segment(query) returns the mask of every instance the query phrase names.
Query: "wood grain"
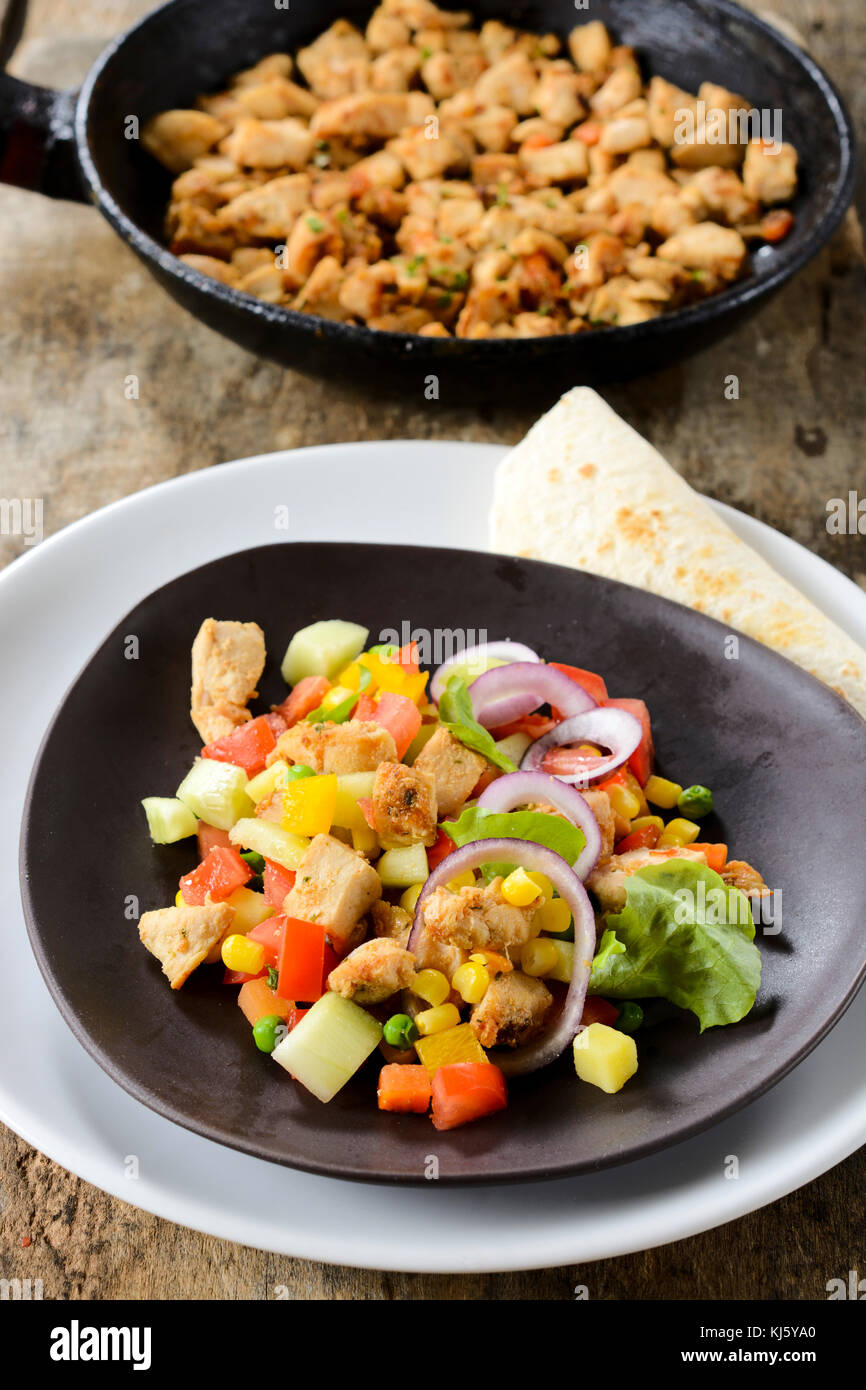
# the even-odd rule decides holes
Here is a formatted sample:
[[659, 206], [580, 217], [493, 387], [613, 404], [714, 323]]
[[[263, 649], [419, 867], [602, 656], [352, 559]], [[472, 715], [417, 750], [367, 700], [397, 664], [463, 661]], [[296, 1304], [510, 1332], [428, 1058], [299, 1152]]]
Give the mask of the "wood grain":
[[[371, 403], [348, 381], [336, 386], [311, 381], [250, 356], [191, 319], [166, 297], [103, 221], [89, 207], [53, 204], [18, 190], [0, 188], [0, 495], [44, 498], [46, 532], [152, 483], [242, 455], [329, 441], [409, 437], [516, 442], [535, 415], [517, 401], [486, 410], [464, 410], [418, 397]], [[280, 1283], [297, 1299], [571, 1299], [575, 1284], [586, 1284], [591, 1298], [821, 1298], [828, 1279], [866, 1265], [866, 1151], [858, 1154], [800, 1192], [727, 1227], [661, 1249], [580, 1267], [493, 1277], [386, 1275], [283, 1259], [197, 1234], [145, 1214], [70, 1176], [8, 1131], [0, 1129], [0, 1274], [43, 1279], [45, 1298], [268, 1298]], [[653, 440], [694, 486], [764, 519], [866, 585], [863, 538], [827, 534], [827, 500], [853, 489], [866, 496], [862, 338], [866, 288], [860, 224], [852, 213], [831, 247], [739, 333], [680, 367], [605, 393], [615, 408]], [[11, 71], [50, 85], [75, 85], [105, 41], [151, 7], [147, 0], [33, 0]], [[766, 0], [751, 7], [795, 27], [847, 97], [862, 136], [866, 120], [862, 73], [866, 48], [866, 8], [857, 0]], [[18, 538], [0, 535], [0, 564], [23, 548]], [[723, 385], [730, 372], [740, 377], [740, 400], [726, 400]], [[139, 399], [126, 400], [123, 384], [130, 374], [139, 378]]]

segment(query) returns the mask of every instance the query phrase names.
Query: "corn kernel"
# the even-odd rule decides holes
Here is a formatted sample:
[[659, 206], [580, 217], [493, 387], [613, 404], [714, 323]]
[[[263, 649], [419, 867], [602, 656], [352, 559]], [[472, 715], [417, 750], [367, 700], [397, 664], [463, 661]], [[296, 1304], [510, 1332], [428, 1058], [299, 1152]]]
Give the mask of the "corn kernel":
[[650, 814], [649, 808], [643, 787], [630, 768], [625, 767], [625, 785], [629, 791], [633, 793], [638, 799], [639, 803], [639, 815], [645, 816]]
[[615, 814], [630, 822], [640, 812], [640, 799], [629, 789], [619, 784], [614, 784], [608, 788], [608, 794], [611, 806]]
[[407, 912], [414, 914], [418, 898], [424, 885], [420, 882], [412, 885], [404, 891], [400, 898], [400, 906]]
[[446, 976], [441, 971], [430, 969], [425, 969], [416, 974], [410, 987], [412, 992], [434, 1007], [441, 1005], [447, 1000], [452, 988]]
[[440, 1066], [464, 1063], [484, 1063], [489, 1060], [474, 1031], [469, 1023], [464, 1023], [439, 1033], [419, 1038], [415, 1044], [415, 1050], [420, 1060], [432, 1078]]
[[538, 886], [545, 900], [552, 900], [554, 892], [553, 886], [549, 878], [545, 875], [536, 871], [530, 871], [526, 874], [530, 880]]
[[675, 818], [667, 824], [657, 844], [657, 848], [665, 848], [673, 846], [686, 846], [697, 840], [701, 832], [700, 827], [695, 823], [683, 818]]
[[549, 939], [540, 937], [526, 943], [521, 954], [521, 968], [525, 974], [532, 976], [539, 977], [550, 974], [557, 966], [559, 962], [559, 955], [556, 943]]
[[669, 810], [675, 807], [683, 789], [681, 785], [663, 778], [653, 775], [648, 780], [644, 790], [647, 800], [658, 807]]
[[662, 833], [665, 827], [662, 817], [651, 815], [646, 815], [634, 819], [631, 824], [631, 831], [636, 832], [653, 827], [657, 829]]
[[538, 884], [532, 880], [522, 867], [518, 867], [503, 882], [501, 891], [504, 898], [511, 904], [518, 907], [525, 907], [539, 900], [541, 891]]
[[446, 883], [448, 888], [452, 892], [459, 892], [462, 888], [475, 886], [475, 875], [473, 871], [468, 870]]
[[556, 934], [561, 934], [567, 931], [571, 925], [572, 915], [567, 903], [563, 898], [554, 898], [542, 904], [537, 910], [532, 924], [541, 932]]
[[470, 960], [459, 967], [454, 974], [451, 981], [452, 987], [467, 1004], [473, 1005], [479, 1003], [483, 997], [490, 983], [490, 975], [486, 965]]
[[179, 889], [176, 894], [175, 901], [175, 905], [178, 907], [182, 907], [187, 906], [185, 899], [183, 898], [182, 891]]
[[222, 943], [221, 954], [223, 963], [228, 970], [256, 975], [262, 970], [265, 959], [264, 947], [259, 943], [250, 940], [242, 935], [234, 934], [227, 937]]
[[450, 1003], [444, 1003], [420, 1012], [416, 1016], [414, 1021], [422, 1037], [444, 1032], [458, 1026], [460, 1022], [460, 1015], [456, 1006]]
[[596, 746], [588, 743], [583, 743], [577, 746], [577, 751], [582, 753], [589, 757], [598, 757], [602, 756], [602, 750]]

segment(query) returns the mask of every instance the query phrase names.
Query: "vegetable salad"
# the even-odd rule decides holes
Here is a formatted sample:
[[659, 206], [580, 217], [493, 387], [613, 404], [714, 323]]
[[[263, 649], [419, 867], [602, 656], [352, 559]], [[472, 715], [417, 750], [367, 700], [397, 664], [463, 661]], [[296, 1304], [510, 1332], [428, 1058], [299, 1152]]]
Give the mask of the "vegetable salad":
[[421, 670], [417, 646], [370, 645], [366, 627], [340, 620], [318, 622], [294, 634], [282, 662], [287, 698], [263, 714], [250, 709], [265, 662], [265, 637], [258, 624], [208, 618], [192, 647], [191, 717], [204, 746], [173, 797], [149, 797], [142, 802], [155, 845], [197, 839], [197, 861], [181, 879], [174, 903], [142, 914], [139, 935], [176, 990], [201, 966], [221, 966], [223, 986], [235, 989], [255, 1047], [325, 1104], [379, 1051], [378, 1108], [389, 1112], [427, 1114], [439, 1130], [451, 1128], [507, 1107], [507, 1078], [539, 1071], [571, 1049], [578, 1078], [613, 1094], [636, 1072], [645, 1001], [662, 998], [695, 1014], [701, 1030], [742, 1020], [754, 1004], [761, 970], [750, 901], [769, 892], [757, 871], [702, 834], [701, 823], [713, 810], [712, 792], [701, 784], [685, 787], [655, 772], [650, 715], [640, 698], [610, 698], [602, 676], [575, 666], [544, 661], [529, 647], [508, 640], [468, 649], [430, 673]]

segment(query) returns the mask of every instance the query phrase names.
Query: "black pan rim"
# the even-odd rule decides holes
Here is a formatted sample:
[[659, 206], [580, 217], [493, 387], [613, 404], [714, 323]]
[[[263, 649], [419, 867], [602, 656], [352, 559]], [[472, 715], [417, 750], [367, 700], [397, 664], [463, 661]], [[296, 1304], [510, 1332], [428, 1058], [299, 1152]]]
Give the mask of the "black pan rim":
[[[146, 1086], [127, 1075], [90, 1034], [68, 998], [52, 965], [40, 932], [30, 886], [29, 847], [35, 783], [49, 740], [70, 694], [112, 633], [123, 627], [131, 613], [167, 588], [233, 558], [282, 549], [285, 545], [312, 551], [351, 549], [370, 552], [415, 553], [421, 558], [434, 554], [447, 563], [448, 556], [478, 556], [484, 552], [456, 548], [331, 541], [285, 542], [240, 549], [199, 565], [156, 588], [126, 612], [85, 661], [63, 695], [40, 743], [26, 792], [19, 843], [19, 887], [29, 941], [42, 977], [62, 1017], [86, 1052], [129, 1095], [163, 1117], [211, 1141], [268, 1162], [325, 1177], [383, 1186], [430, 1187], [423, 1177], [403, 1173], [373, 1174], [367, 1169], [340, 1163], [314, 1162], [264, 1151], [262, 1146], [192, 1117], [148, 1091]], [[698, 1136], [767, 1093], [811, 1053], [848, 1010], [866, 978], [866, 949], [845, 993], [832, 1010], [799, 1046], [755, 1085], [707, 1117], [681, 1124], [672, 1135], [662, 1134], [631, 1146], [628, 1152], [593, 1161], [568, 1162], [534, 1170], [500, 1168], [492, 1175], [483, 1172], [441, 1173], [436, 1184], [451, 1187], [473, 1187], [564, 1179], [636, 1162]], [[840, 695], [778, 653], [745, 634], [738, 634], [741, 644], [795, 680], [807, 682], [866, 731], [866, 722]], [[695, 625], [728, 634], [736, 628], [627, 583], [592, 575], [591, 580], [606, 589], [639, 594], [655, 606], [689, 614]], [[522, 567], [574, 574], [568, 567], [533, 559], [519, 559], [488, 553], [490, 561], [505, 559]]]
[[156, 264], [169, 280], [219, 302], [225, 309], [269, 325], [280, 326], [305, 337], [375, 351], [378, 346], [405, 358], [424, 357], [427, 362], [454, 362], [471, 355], [495, 367], [497, 360], [536, 354], [542, 342], [544, 358], [568, 358], [576, 338], [588, 340], [600, 335], [605, 342], [623, 346], [651, 343], [684, 329], [708, 325], [771, 296], [817, 255], [838, 227], [852, 198], [857, 173], [854, 125], [839, 91], [820, 65], [791, 39], [732, 0], [712, 0], [719, 13], [735, 19], [758, 32], [788, 53], [820, 92], [834, 120], [838, 136], [840, 166], [831, 201], [822, 218], [799, 250], [779, 257], [780, 264], [765, 274], [753, 271], [750, 277], [698, 304], [685, 307], [635, 325], [593, 328], [591, 334], [555, 336], [539, 340], [492, 340], [424, 339], [420, 335], [368, 329], [364, 326], [341, 323], [261, 301], [214, 280], [188, 266], [128, 217], [102, 182], [91, 153], [88, 136], [90, 103], [108, 64], [127, 41], [157, 22], [176, 0], [167, 0], [104, 48], [82, 85], [75, 113], [76, 154], [92, 200], [116, 231], [145, 261]]

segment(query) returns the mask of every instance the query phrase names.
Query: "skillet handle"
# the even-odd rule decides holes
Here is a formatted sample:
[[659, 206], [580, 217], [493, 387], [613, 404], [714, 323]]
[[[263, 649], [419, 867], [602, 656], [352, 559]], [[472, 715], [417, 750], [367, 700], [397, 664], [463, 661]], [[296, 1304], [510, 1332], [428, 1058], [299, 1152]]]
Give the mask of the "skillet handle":
[[87, 200], [76, 157], [73, 123], [76, 94], [71, 91], [55, 91], [16, 79], [2, 70], [23, 29], [27, 0], [11, 0], [0, 25], [0, 175], [0, 182], [38, 191], [51, 197], [83, 202]]

